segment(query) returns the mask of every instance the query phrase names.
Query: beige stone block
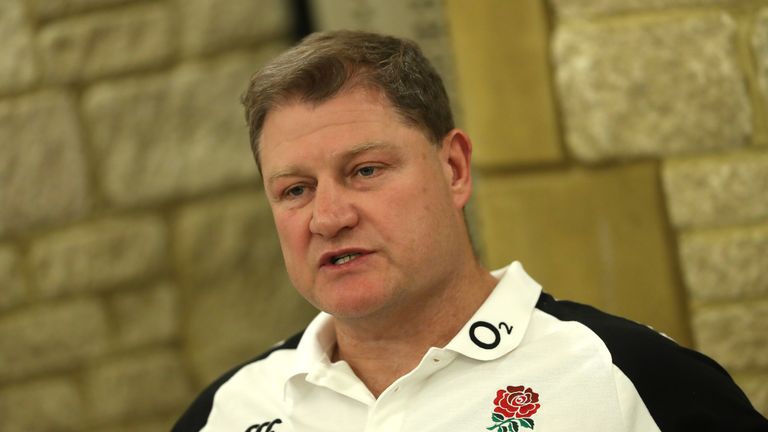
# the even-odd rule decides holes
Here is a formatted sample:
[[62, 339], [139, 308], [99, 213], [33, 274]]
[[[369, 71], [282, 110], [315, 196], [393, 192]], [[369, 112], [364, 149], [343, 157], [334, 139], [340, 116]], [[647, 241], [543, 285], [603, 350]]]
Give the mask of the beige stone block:
[[160, 3], [150, 4], [135, 7], [74, 17], [54, 22], [43, 27], [39, 32], [38, 45], [46, 79], [53, 82], [79, 82], [110, 75], [159, 66], [169, 59], [174, 48], [170, 23], [170, 16], [167, 7]]
[[186, 355], [190, 359], [198, 385], [207, 384], [234, 366], [258, 355], [279, 341], [287, 338], [304, 329], [317, 312], [302, 298], [295, 291], [287, 279], [282, 277], [283, 268], [275, 268], [272, 272], [247, 276], [243, 275], [222, 276], [214, 285], [197, 286], [193, 293], [187, 293], [186, 301], [188, 317], [185, 322]]
[[28, 376], [37, 373], [54, 371], [72, 367], [101, 354], [106, 350], [108, 338], [108, 324], [105, 310], [99, 302], [92, 300], [74, 300], [65, 302], [37, 306], [0, 317], [0, 381]]
[[677, 282], [664, 215], [655, 164], [641, 163], [600, 169], [583, 169], [525, 174], [489, 176], [478, 181], [476, 206], [479, 219], [481, 244], [485, 252], [485, 261], [494, 269], [516, 260], [521, 261], [529, 273], [549, 292], [559, 298], [579, 301], [652, 326], [684, 344], [690, 344], [683, 289]]
[[205, 285], [208, 280], [235, 273], [260, 274], [279, 274], [279, 279], [283, 279], [282, 271], [283, 263], [279, 242], [275, 231], [271, 213], [267, 200], [261, 190], [248, 193], [239, 193], [211, 200], [204, 201], [184, 207], [174, 220], [174, 236], [176, 240], [177, 268], [184, 279]]
[[89, 291], [110, 288], [114, 285], [146, 278], [158, 272], [166, 262], [167, 249], [165, 228], [161, 219], [153, 216], [143, 216], [131, 218], [109, 219], [79, 226], [55, 233], [41, 239], [33, 244], [30, 256], [33, 276], [35, 277], [40, 293], [44, 297], [51, 297], [70, 292]]
[[697, 348], [717, 361], [726, 368], [733, 371], [743, 370], [749, 368], [768, 368], [768, 301], [763, 300], [749, 303], [722, 305], [707, 307], [695, 312], [692, 321], [694, 337]]
[[[418, 42], [430, 44], [439, 39], [449, 43], [448, 22], [446, 15], [445, 2], [428, 0], [424, 1], [402, 1], [394, 2], [386, 0], [368, 0], [363, 2], [355, 0], [310, 0], [312, 13], [318, 28], [324, 30], [352, 29], [379, 32], [405, 37]], [[423, 47], [425, 53], [429, 53], [428, 47]], [[451, 45], [445, 44], [442, 49], [447, 49]]]
[[75, 13], [128, 2], [133, 0], [27, 0], [32, 15], [39, 20], [45, 20]]
[[250, 76], [265, 59], [275, 53], [279, 46], [273, 45], [259, 53], [231, 56], [208, 63], [187, 64], [166, 75], [115, 81], [96, 86], [84, 95], [84, 105], [87, 119], [92, 126], [91, 136], [99, 161], [99, 177], [106, 196], [111, 202], [121, 205], [155, 202], [170, 197], [180, 197], [234, 184], [256, 182], [258, 177], [250, 149], [248, 135], [239, 98], [246, 87]]
[[549, 0], [554, 10], [560, 18], [568, 18], [637, 11], [648, 10], [655, 10], [688, 6], [726, 5], [741, 4], [745, 4], [751, 0]]
[[751, 227], [722, 229], [705, 231], [696, 231], [682, 234], [680, 238], [680, 258], [684, 278], [692, 300], [701, 301], [753, 298], [768, 294], [768, 243], [768, 225]]
[[434, 50], [443, 51], [442, 55], [450, 60], [450, 45], [448, 23], [444, 2], [438, 1], [405, 1], [369, 0], [362, 2], [355, 0], [311, 0], [311, 11], [319, 29], [328, 30], [348, 29], [363, 30], [385, 33], [407, 38], [418, 42], [428, 57], [439, 54]]
[[768, 152], [750, 152], [727, 156], [710, 157], [687, 160], [667, 160], [664, 165], [663, 178], [669, 212], [674, 224], [680, 228], [713, 226], [753, 222], [768, 219]]
[[266, 40], [286, 36], [293, 30], [293, 12], [291, 3], [281, 0], [230, 0], [225, 3], [217, 0], [177, 0], [181, 15], [182, 45], [185, 52], [191, 54], [199, 54], [224, 49], [229, 49], [233, 46], [260, 40]]
[[553, 49], [567, 145], [578, 159], [589, 161], [647, 156], [665, 156], [706, 152], [743, 146], [751, 133], [751, 109], [737, 55], [736, 38], [736, 22], [724, 13], [711, 13], [624, 22], [612, 21], [599, 24], [578, 23], [560, 26], [555, 35]]
[[177, 268], [187, 284], [183, 299], [186, 306], [185, 335], [188, 355], [192, 360], [199, 383], [208, 382], [229, 368], [258, 354], [279, 340], [290, 336], [304, 327], [316, 312], [293, 289], [285, 272], [278, 241], [267, 202], [261, 193], [244, 193], [193, 205], [182, 210], [176, 219], [174, 236], [177, 240]]
[[555, 112], [549, 52], [547, 14], [543, 1], [523, 2], [500, 0], [477, 2], [454, 0], [447, 2], [457, 72], [460, 79], [458, 83], [464, 114], [464, 125], [474, 140], [473, 163], [482, 167], [556, 161], [563, 157], [559, 140], [559, 127]]
[[756, 15], [752, 37], [752, 45], [754, 60], [756, 67], [757, 77], [760, 94], [762, 98], [762, 102], [764, 106], [768, 103], [768, 8], [764, 8]]
[[733, 377], [737, 383], [743, 390], [754, 406], [763, 416], [768, 417], [768, 374], [762, 374], [760, 375], [753, 375], [743, 376], [737, 375]]
[[23, 2], [19, 0], [7, 0], [0, 3], [0, 55], [0, 92], [17, 91], [25, 88], [38, 78], [39, 72], [34, 56], [31, 29], [26, 19]]
[[15, 250], [9, 245], [0, 245], [0, 312], [6, 309], [12, 308], [26, 301], [29, 297], [29, 290], [22, 271], [22, 264]]
[[109, 300], [113, 318], [117, 325], [117, 335], [114, 342], [120, 347], [125, 348], [144, 346], [155, 343], [169, 342], [179, 335], [179, 308], [177, 290], [175, 286], [169, 283], [159, 283], [143, 289], [119, 293]]
[[162, 350], [123, 358], [97, 366], [85, 374], [85, 392], [91, 419], [98, 423], [112, 422], [150, 416], [176, 409], [180, 412], [193, 396], [184, 366], [177, 354], [169, 350]]
[[75, 114], [75, 107], [69, 94], [61, 92], [47, 91], [16, 99], [0, 102], [0, 234], [45, 223], [65, 221], [81, 215], [89, 207], [88, 185], [84, 158], [82, 153], [80, 132]]
[[84, 408], [82, 399], [74, 381], [66, 378], [53, 378], [0, 388], [0, 429], [4, 432], [46, 432], [55, 431], [59, 432], [77, 431], [84, 421]]

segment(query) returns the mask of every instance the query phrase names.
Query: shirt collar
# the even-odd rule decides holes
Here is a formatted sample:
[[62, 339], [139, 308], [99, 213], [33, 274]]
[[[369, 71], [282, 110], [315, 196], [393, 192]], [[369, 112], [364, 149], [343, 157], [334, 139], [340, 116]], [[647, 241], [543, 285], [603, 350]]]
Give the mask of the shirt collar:
[[322, 311], [313, 320], [306, 329], [297, 347], [296, 360], [283, 385], [283, 400], [291, 404], [297, 394], [292, 389], [292, 385], [302, 385], [301, 382], [327, 387], [338, 393], [343, 394], [366, 404], [373, 403], [375, 399], [365, 385], [358, 379], [348, 363], [342, 360], [334, 363], [331, 362], [332, 351], [336, 342], [336, 335], [332, 316]]
[[[446, 345], [446, 349], [477, 360], [486, 361], [495, 359], [509, 352], [519, 345], [526, 331], [532, 313], [541, 292], [541, 286], [528, 276], [519, 262], [515, 261], [508, 266], [490, 273], [500, 281], [490, 295], [456, 336]], [[286, 378], [284, 394], [290, 380], [299, 376], [312, 376], [327, 370], [332, 366], [330, 359], [331, 351], [336, 342], [336, 337], [331, 315], [321, 311], [312, 321], [306, 329], [297, 347], [296, 362]], [[349, 367], [345, 364], [336, 366]]]
[[307, 374], [311, 372], [319, 366], [323, 366], [327, 367], [330, 363], [330, 357], [331, 351], [336, 342], [336, 337], [331, 315], [321, 311], [310, 323], [306, 329], [297, 347], [297, 359], [288, 377], [289, 379], [297, 375]]
[[477, 360], [486, 361], [498, 358], [517, 347], [525, 334], [532, 314], [541, 292], [541, 286], [526, 273], [519, 262], [515, 261], [507, 267], [491, 272], [499, 281], [491, 294], [456, 336], [444, 348]]

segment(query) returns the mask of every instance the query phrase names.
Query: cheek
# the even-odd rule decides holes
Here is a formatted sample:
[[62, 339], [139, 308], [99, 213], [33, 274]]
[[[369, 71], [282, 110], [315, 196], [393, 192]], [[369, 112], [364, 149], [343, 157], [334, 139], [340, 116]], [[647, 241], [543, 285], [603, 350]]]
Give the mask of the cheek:
[[291, 217], [275, 217], [275, 225], [279, 239], [284, 262], [287, 273], [292, 284], [301, 292], [300, 287], [306, 286], [306, 281], [307, 275], [305, 271], [304, 258], [307, 253], [307, 249], [306, 242], [302, 240], [301, 232], [297, 223]]
[[306, 237], [303, 227], [297, 215], [285, 214], [277, 214], [274, 219], [276, 229], [284, 256], [288, 261], [289, 257], [301, 253], [303, 242], [303, 238]]

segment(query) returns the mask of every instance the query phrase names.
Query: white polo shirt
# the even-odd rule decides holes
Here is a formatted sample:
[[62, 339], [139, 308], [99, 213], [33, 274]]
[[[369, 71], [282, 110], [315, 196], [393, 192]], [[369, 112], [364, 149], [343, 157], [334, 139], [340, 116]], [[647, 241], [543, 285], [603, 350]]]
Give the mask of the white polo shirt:
[[174, 427], [174, 431], [241, 432], [347, 431], [351, 432], [440, 431], [537, 431], [662, 431], [722, 430], [768, 431], [768, 422], [758, 414], [722, 368], [704, 356], [681, 347], [647, 327], [574, 303], [554, 300], [516, 263], [493, 273], [500, 283], [458, 334], [444, 348], [430, 348], [416, 368], [393, 383], [376, 399], [344, 361], [329, 361], [336, 338], [330, 315], [320, 313], [301, 335], [297, 335], [262, 356], [230, 371], [205, 390]]

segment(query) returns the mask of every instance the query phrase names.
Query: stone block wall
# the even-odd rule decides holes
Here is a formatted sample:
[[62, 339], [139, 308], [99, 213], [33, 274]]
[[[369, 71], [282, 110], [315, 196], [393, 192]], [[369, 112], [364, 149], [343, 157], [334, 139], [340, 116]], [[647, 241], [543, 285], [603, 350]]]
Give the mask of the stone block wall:
[[239, 97], [250, 75], [269, 57], [293, 42], [294, 27], [292, 3], [280, 0], [3, 0], [0, 4], [0, 430], [5, 432], [66, 431], [166, 431], [203, 385], [229, 367], [264, 350], [269, 344], [302, 328], [314, 312], [292, 290], [283, 269], [279, 247], [249, 148]]
[[[303, 327], [315, 312], [289, 287], [269, 212], [250, 153], [238, 98], [249, 75], [266, 59], [291, 43], [295, 2], [280, 0], [3, 0], [0, 4], [0, 431], [163, 432], [201, 387], [229, 367]], [[494, 267], [518, 258], [553, 294], [605, 306], [608, 310], [650, 323], [717, 359], [731, 372], [763, 414], [768, 414], [768, 123], [768, 0], [553, 0], [538, 2], [482, 1], [463, 11], [461, 0], [311, 0], [317, 28], [366, 28], [416, 38], [446, 77], [460, 116], [475, 140], [477, 189], [472, 221], [485, 262]], [[475, 39], [456, 36], [475, 31]]]
[[583, 166], [627, 166], [641, 162], [656, 165], [665, 212], [677, 257], [672, 260], [679, 268], [687, 300], [694, 346], [725, 366], [763, 414], [768, 414], [768, 213], [768, 67], [768, 2], [756, 0], [655, 0], [651, 1], [549, 0], [554, 25], [551, 48], [566, 151], [570, 161]]

